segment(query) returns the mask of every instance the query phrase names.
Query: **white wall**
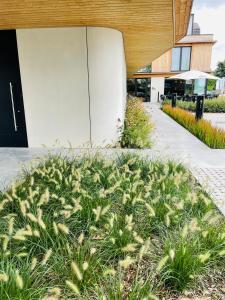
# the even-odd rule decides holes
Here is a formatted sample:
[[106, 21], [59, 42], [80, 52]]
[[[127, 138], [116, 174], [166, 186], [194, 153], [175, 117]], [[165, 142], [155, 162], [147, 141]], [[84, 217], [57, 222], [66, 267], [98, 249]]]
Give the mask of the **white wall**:
[[118, 31], [106, 28], [94, 28], [88, 27], [88, 46], [90, 88], [91, 109], [92, 139], [94, 145], [103, 145], [112, 144], [118, 139], [118, 129], [119, 121], [123, 124], [124, 112], [124, 99], [126, 99], [126, 74], [125, 59], [122, 34]]
[[165, 78], [163, 77], [157, 77], [155, 78], [151, 78], [151, 102], [153, 103], [157, 103], [158, 99], [158, 93], [159, 91], [159, 96], [164, 94], [165, 82]]
[[18, 49], [20, 65], [23, 94], [28, 138], [28, 143], [30, 147], [39, 147], [42, 143], [51, 147], [57, 138], [62, 145], [68, 145], [68, 140], [75, 146], [79, 146], [89, 141], [89, 116], [88, 118], [89, 105], [87, 83], [87, 66], [86, 33], [86, 28], [54, 28], [52, 29], [27, 29], [17, 30]]
[[115, 142], [118, 137], [118, 117], [123, 121], [126, 97], [126, 72], [124, 51], [122, 34], [116, 30], [103, 28], [76, 28], [28, 29], [17, 30], [17, 38], [25, 112], [28, 137], [28, 143], [30, 147], [39, 147], [43, 144], [51, 147], [57, 138], [63, 146], [68, 145], [68, 141], [75, 147], [87, 146], [90, 140], [91, 133], [93, 145], [100, 146]]

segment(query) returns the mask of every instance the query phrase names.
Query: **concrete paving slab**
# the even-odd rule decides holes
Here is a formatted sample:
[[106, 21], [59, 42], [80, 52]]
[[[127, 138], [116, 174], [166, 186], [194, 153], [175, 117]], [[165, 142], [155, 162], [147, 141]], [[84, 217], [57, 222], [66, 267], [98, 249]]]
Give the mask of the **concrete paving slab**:
[[211, 122], [213, 126], [220, 128], [224, 130], [225, 130], [225, 113], [204, 113], [204, 114], [203, 118]]

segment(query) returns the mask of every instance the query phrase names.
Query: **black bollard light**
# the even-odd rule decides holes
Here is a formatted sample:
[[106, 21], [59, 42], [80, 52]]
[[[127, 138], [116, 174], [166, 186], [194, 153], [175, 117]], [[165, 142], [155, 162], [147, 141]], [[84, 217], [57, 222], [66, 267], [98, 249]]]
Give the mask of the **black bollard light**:
[[204, 107], [204, 96], [197, 96], [196, 107], [196, 115], [195, 117], [197, 121], [201, 119], [202, 119], [203, 115]]
[[172, 94], [172, 107], [175, 108], [176, 106], [177, 94]]

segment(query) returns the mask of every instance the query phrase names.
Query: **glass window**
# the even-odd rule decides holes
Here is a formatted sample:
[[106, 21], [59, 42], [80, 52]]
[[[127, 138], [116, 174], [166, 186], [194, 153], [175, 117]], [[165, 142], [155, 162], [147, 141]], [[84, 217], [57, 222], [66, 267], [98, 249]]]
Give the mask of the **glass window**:
[[191, 51], [191, 47], [182, 47], [182, 53], [181, 66], [181, 70], [184, 71], [188, 71], [190, 68], [190, 59]]
[[172, 51], [172, 71], [179, 71], [180, 67], [180, 61], [181, 51], [181, 47], [175, 47], [177, 48], [173, 48]]
[[194, 94], [203, 95], [205, 94], [205, 91], [206, 79], [197, 79], [196, 81], [195, 79], [194, 88]]
[[192, 47], [177, 47], [172, 49], [172, 65], [171, 70], [174, 71], [188, 71], [190, 68], [191, 49], [191, 48]]

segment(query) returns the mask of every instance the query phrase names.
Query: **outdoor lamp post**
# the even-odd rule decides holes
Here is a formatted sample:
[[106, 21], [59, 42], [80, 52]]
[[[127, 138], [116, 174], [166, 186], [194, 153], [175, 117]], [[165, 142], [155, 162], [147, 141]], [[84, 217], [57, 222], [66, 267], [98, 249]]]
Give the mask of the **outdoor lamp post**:
[[198, 122], [201, 118], [202, 120], [204, 108], [204, 96], [197, 96], [196, 107], [196, 115], [195, 117]]
[[176, 106], [177, 94], [172, 94], [172, 107], [175, 108]]

